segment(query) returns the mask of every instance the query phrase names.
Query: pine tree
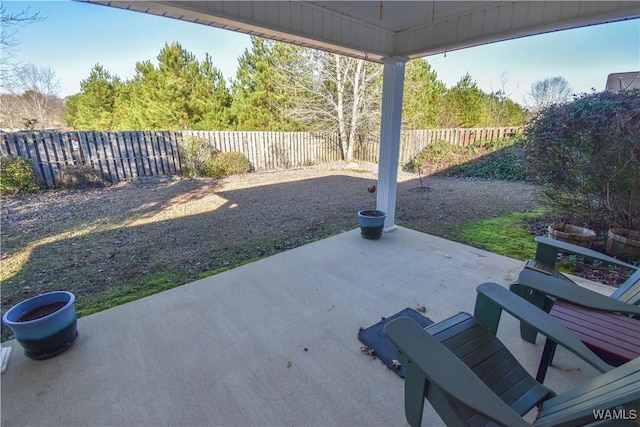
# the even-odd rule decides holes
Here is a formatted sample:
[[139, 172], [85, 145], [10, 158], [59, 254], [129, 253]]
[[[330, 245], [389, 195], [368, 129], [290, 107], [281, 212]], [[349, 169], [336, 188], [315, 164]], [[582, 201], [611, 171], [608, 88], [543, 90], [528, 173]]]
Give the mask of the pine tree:
[[215, 130], [228, 128], [228, 110], [230, 103], [230, 95], [220, 71], [213, 66], [211, 57], [207, 55], [203, 61], [199, 62], [192, 53], [188, 52], [179, 43], [165, 44], [158, 57], [158, 66], [153, 65], [149, 60], [136, 63], [136, 75], [127, 85], [127, 90], [119, 92], [118, 103], [119, 128], [134, 126], [141, 130], [160, 129], [180, 130], [187, 129]]
[[467, 72], [453, 87], [446, 92], [445, 97], [445, 102], [446, 114], [444, 118], [444, 123], [445, 127], [459, 127], [468, 128], [481, 126], [483, 114], [483, 103], [486, 96], [482, 90], [478, 88], [477, 84]]
[[426, 60], [421, 59], [418, 59], [407, 62], [405, 73], [403, 111], [402, 115], [403, 119], [403, 128], [408, 129], [429, 129], [436, 128], [441, 122], [446, 86], [442, 82], [437, 79], [437, 74]]
[[66, 120], [69, 125], [82, 130], [108, 130], [112, 129], [116, 94], [118, 89], [122, 84], [118, 78], [113, 76], [100, 64], [96, 64], [92, 69], [88, 78], [82, 81], [80, 85], [81, 92], [70, 97], [67, 103], [67, 109]]
[[232, 104], [231, 109], [234, 125], [237, 130], [278, 130], [282, 131], [301, 130], [301, 125], [288, 114], [295, 104], [299, 95], [294, 86], [288, 83], [289, 71], [296, 68], [302, 48], [253, 36], [251, 40], [252, 45], [251, 50], [246, 50], [240, 58], [236, 77], [232, 86]]

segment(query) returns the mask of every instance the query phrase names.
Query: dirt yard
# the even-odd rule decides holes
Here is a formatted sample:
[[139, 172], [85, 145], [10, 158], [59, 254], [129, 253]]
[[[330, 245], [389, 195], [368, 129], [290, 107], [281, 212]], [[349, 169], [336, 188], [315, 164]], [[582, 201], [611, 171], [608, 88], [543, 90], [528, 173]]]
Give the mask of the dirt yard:
[[[60, 191], [2, 199], [1, 212], [2, 249], [0, 262], [3, 311], [25, 298], [41, 293], [64, 288], [76, 294], [80, 314], [100, 308], [101, 299], [118, 298], [120, 302], [148, 287], [152, 292], [184, 283], [243, 262], [291, 248], [357, 227], [357, 210], [375, 207], [375, 195], [367, 193], [367, 188], [376, 182], [377, 168], [370, 164], [347, 165], [336, 163], [284, 171], [257, 173], [217, 180], [205, 179], [154, 178], [102, 189], [78, 191]], [[396, 216], [396, 224], [452, 239], [457, 228], [465, 222], [539, 207], [535, 187], [527, 184], [426, 177], [420, 182], [417, 175], [400, 172]]]

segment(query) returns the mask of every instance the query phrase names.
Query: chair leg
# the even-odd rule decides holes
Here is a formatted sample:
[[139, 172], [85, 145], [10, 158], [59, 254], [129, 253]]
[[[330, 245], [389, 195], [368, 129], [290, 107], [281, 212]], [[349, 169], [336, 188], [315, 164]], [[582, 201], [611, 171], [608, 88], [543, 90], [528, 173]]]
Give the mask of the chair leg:
[[417, 427], [421, 426], [424, 408], [425, 390], [427, 381], [422, 372], [417, 367], [415, 364], [410, 362], [405, 365], [405, 400], [405, 415], [408, 422], [411, 426]]
[[[510, 286], [510, 290], [525, 299], [532, 304], [548, 313], [553, 305], [553, 301], [549, 300], [545, 295], [532, 291], [528, 288], [518, 283], [515, 283]], [[522, 322], [520, 322], [520, 334], [522, 339], [527, 342], [534, 344], [536, 343], [537, 335], [536, 330], [526, 325]]]
[[552, 362], [555, 352], [557, 346], [555, 342], [548, 338], [547, 337], [544, 347], [536, 377], [536, 381], [542, 384], [546, 375], [549, 366], [551, 366]]

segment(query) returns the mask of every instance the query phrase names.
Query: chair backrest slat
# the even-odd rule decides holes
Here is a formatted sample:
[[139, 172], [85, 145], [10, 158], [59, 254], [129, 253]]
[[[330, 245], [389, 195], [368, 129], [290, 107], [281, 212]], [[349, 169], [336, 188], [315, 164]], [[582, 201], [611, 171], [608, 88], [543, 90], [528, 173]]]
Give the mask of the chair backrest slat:
[[542, 427], [564, 425], [581, 425], [596, 421], [594, 417], [594, 411], [615, 408], [619, 406], [636, 407], [640, 401], [640, 389], [637, 382], [640, 381], [640, 359], [634, 359], [619, 367], [589, 381], [575, 388], [543, 402], [542, 407], [537, 419], [532, 425]]
[[624, 302], [636, 305], [640, 305], [640, 268], [628, 278], [610, 297]]

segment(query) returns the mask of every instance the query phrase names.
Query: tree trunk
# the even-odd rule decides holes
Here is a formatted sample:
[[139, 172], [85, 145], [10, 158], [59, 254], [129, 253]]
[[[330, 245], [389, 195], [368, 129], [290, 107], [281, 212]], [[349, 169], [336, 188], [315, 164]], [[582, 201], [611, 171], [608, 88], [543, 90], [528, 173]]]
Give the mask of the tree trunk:
[[362, 92], [364, 89], [364, 83], [366, 79], [366, 70], [364, 66], [364, 60], [357, 60], [357, 62], [353, 80], [353, 91], [351, 119], [349, 138], [349, 143], [347, 149], [347, 161], [350, 162], [354, 160], [354, 155], [358, 128], [358, 124], [362, 110], [361, 105], [363, 101], [364, 95]]
[[345, 95], [344, 76], [343, 70], [341, 68], [341, 58], [338, 54], [334, 54], [336, 73], [337, 107], [338, 129], [340, 141], [341, 155], [342, 159], [348, 162], [352, 161], [352, 155], [349, 159], [349, 150], [350, 146], [349, 135], [347, 135], [346, 127], [346, 123], [344, 115], [344, 99]]

